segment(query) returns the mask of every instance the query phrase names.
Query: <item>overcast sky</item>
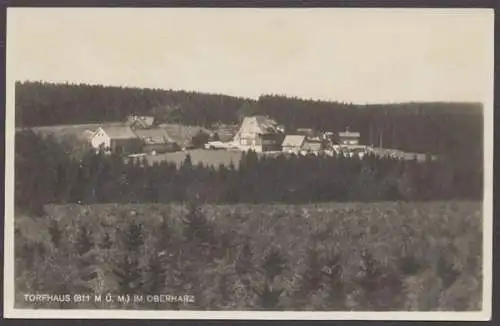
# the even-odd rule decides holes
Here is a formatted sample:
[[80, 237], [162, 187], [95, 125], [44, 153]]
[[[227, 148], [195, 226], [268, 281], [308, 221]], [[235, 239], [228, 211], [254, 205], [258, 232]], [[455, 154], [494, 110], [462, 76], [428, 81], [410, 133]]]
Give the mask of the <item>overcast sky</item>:
[[9, 9], [7, 33], [8, 73], [17, 80], [46, 80], [203, 91], [257, 98], [261, 94], [275, 94], [360, 103], [412, 101], [483, 101], [490, 91], [493, 51], [493, 12], [470, 10], [463, 11], [326, 9], [87, 9]]

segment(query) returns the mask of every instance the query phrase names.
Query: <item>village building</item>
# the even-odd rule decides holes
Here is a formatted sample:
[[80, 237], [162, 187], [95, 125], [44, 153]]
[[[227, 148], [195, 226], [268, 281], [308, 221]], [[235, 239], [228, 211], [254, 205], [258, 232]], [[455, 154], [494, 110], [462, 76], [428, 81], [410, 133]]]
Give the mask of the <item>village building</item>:
[[151, 116], [143, 116], [131, 115], [127, 117], [127, 124], [133, 129], [145, 129], [153, 127], [155, 124], [155, 118]]
[[300, 154], [304, 155], [309, 154], [317, 154], [321, 152], [324, 148], [322, 140], [315, 137], [308, 137], [304, 135], [286, 135], [284, 140], [282, 144], [282, 151], [287, 153]]
[[323, 150], [323, 143], [321, 140], [314, 138], [306, 138], [301, 150], [301, 153], [305, 154], [305, 153], [309, 154], [312, 153], [317, 154], [321, 151]]
[[129, 126], [101, 126], [96, 130], [91, 138], [91, 145], [94, 149], [109, 152], [113, 152], [121, 154], [131, 154], [140, 152], [142, 148], [142, 142]]
[[334, 132], [328, 131], [327, 132], [323, 132], [321, 136], [321, 137], [323, 140], [332, 141], [334, 140], [335, 136]]
[[147, 129], [138, 129], [134, 130], [135, 135], [143, 142], [142, 152], [155, 155], [156, 154], [176, 151], [180, 149], [179, 145], [172, 139], [168, 135], [166, 131], [162, 128], [151, 128]]
[[281, 151], [281, 145], [285, 136], [284, 133], [284, 128], [275, 121], [265, 116], [258, 115], [246, 117], [243, 120], [239, 130], [236, 134], [233, 140], [234, 145], [243, 150], [253, 150], [257, 152], [276, 151]]
[[339, 144], [342, 145], [346, 146], [353, 145], [359, 145], [360, 132], [354, 132], [346, 131], [344, 132], [340, 132], [339, 135]]
[[287, 153], [291, 153], [298, 154], [302, 148], [303, 145], [306, 139], [306, 135], [286, 135], [282, 144], [282, 151]]

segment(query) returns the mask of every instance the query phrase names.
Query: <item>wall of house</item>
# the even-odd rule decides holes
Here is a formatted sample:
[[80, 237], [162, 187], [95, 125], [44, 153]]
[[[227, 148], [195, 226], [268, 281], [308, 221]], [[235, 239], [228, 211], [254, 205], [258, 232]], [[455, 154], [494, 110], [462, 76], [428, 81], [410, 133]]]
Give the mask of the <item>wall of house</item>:
[[109, 148], [110, 147], [111, 151], [116, 152], [122, 154], [131, 154], [138, 153], [142, 152], [143, 148], [143, 142], [139, 139], [111, 139]]
[[260, 142], [260, 129], [257, 122], [255, 118], [247, 118], [243, 120], [243, 121], [239, 130], [234, 139], [238, 145], [245, 147], [257, 146], [261, 145]]
[[261, 136], [262, 144], [262, 150], [265, 151], [281, 151], [282, 148], [281, 145], [284, 139], [285, 135], [281, 134], [267, 134]]
[[238, 145], [239, 149], [240, 149], [244, 151], [252, 150], [256, 152], [262, 152], [263, 150], [262, 145]]
[[359, 139], [357, 138], [341, 138], [340, 140], [340, 144], [345, 145], [358, 145], [359, 143]]
[[111, 145], [111, 141], [110, 139], [104, 131], [100, 130], [98, 130], [91, 140], [91, 146], [96, 149], [103, 148], [109, 148]]
[[272, 133], [263, 135], [256, 118], [249, 118], [244, 120], [238, 132], [234, 138], [235, 145], [237, 145], [240, 149], [245, 150], [253, 150], [257, 152], [268, 151], [277, 151], [281, 150], [281, 144], [284, 138], [284, 134], [276, 134]]
[[321, 142], [313, 141], [307, 141], [303, 144], [302, 149], [303, 150], [309, 152], [318, 152], [322, 150], [322, 146]]
[[296, 146], [283, 146], [282, 151], [288, 153], [293, 153], [297, 154], [300, 150], [300, 147]]
[[148, 144], [144, 145], [142, 151], [145, 153], [153, 153], [151, 152], [159, 153], [163, 153], [176, 151], [180, 149], [178, 145], [174, 143], [164, 143], [162, 144]]

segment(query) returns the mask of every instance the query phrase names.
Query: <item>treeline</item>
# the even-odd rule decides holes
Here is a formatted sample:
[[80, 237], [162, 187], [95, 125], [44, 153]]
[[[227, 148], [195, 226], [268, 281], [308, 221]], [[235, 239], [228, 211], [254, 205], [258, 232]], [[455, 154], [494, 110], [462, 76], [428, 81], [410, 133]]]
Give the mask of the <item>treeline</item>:
[[351, 130], [360, 132], [360, 140], [362, 144], [374, 145], [380, 147], [400, 149], [410, 152], [444, 154], [456, 157], [463, 156], [465, 151], [476, 158], [482, 157], [482, 142], [483, 122], [482, 105], [471, 103], [415, 103], [364, 105], [358, 105], [298, 99], [279, 96], [262, 96], [256, 105], [255, 110], [273, 117], [291, 129], [313, 127], [319, 130], [344, 131], [347, 127]]
[[79, 124], [122, 121], [130, 114], [143, 115], [153, 115], [160, 121], [205, 126], [209, 126], [215, 122], [230, 123], [234, 122], [236, 118], [235, 114], [239, 107], [244, 103], [244, 99], [224, 95], [170, 90], [132, 88], [96, 85], [74, 84], [58, 84], [39, 82], [17, 82], [16, 87], [16, 123], [18, 127], [70, 124]]
[[92, 123], [123, 120], [130, 114], [153, 115], [160, 121], [209, 127], [218, 123], [231, 124], [238, 123], [242, 116], [256, 113], [268, 115], [274, 118], [289, 130], [302, 127], [335, 132], [342, 131], [347, 128], [361, 133], [361, 142], [388, 148], [395, 148], [413, 152], [428, 152], [436, 154], [446, 154], [456, 158], [466, 152], [468, 159], [480, 159], [482, 155], [482, 138], [483, 122], [482, 105], [478, 103], [413, 103], [366, 105], [357, 105], [346, 103], [309, 100], [273, 95], [265, 95], [256, 100], [219, 95], [180, 91], [64, 84], [55, 84], [36, 82], [18, 82], [16, 86], [16, 122], [18, 126], [27, 126]]
[[173, 163], [165, 162], [149, 165], [146, 159], [125, 161], [122, 157], [115, 155], [108, 156], [89, 152], [80, 159], [70, 157], [64, 147], [52, 138], [41, 139], [31, 131], [18, 133], [16, 140], [16, 151], [15, 200], [18, 208], [40, 211], [45, 203], [158, 203], [196, 201], [208, 203], [257, 203], [272, 202], [299, 203], [329, 201], [364, 201], [482, 199], [482, 170], [468, 168], [445, 159], [422, 162], [365, 156], [364, 159], [340, 157], [293, 157], [259, 158], [253, 151], [243, 155], [238, 170], [233, 166], [221, 166], [217, 168], [200, 165], [193, 165], [188, 154], [180, 169]]

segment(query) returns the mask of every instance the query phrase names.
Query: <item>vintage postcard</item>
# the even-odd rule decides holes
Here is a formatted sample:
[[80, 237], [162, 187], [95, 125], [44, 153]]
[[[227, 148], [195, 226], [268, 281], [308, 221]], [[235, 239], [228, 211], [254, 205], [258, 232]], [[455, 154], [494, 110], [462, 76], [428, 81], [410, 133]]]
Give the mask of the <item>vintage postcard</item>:
[[215, 9], [9, 8], [7, 14], [6, 183], [4, 311], [7, 318], [110, 318], [241, 319], [490, 320], [492, 291], [493, 9]]

